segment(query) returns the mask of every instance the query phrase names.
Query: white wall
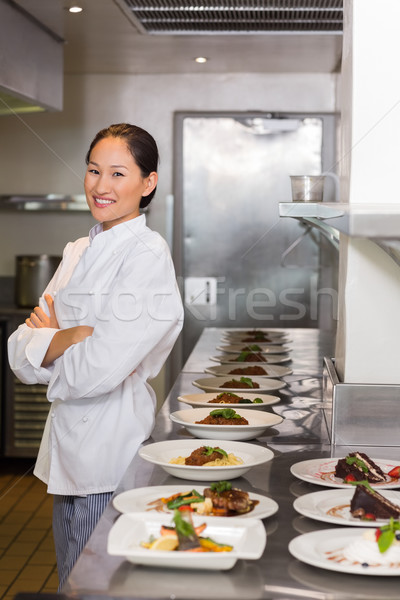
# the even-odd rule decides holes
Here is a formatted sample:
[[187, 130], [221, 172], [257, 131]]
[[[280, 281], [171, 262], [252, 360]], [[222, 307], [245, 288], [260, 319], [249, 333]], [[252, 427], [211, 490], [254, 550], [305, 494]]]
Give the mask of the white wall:
[[[331, 112], [335, 110], [336, 75], [325, 74], [287, 74], [281, 75], [241, 74], [209, 75], [103, 75], [65, 76], [64, 110], [60, 113], [0, 117], [0, 194], [46, 193], [79, 194], [83, 191], [84, 158], [90, 141], [99, 129], [112, 123], [124, 121], [132, 122], [149, 130], [157, 140], [161, 155], [160, 180], [156, 197], [152, 204], [148, 222], [151, 227], [165, 234], [165, 210], [166, 196], [172, 192], [173, 118], [174, 111], [280, 111]], [[0, 212], [0, 276], [14, 275], [14, 258], [16, 254], [41, 253], [59, 254], [67, 241], [85, 235], [93, 222], [89, 214], [13, 214]]]

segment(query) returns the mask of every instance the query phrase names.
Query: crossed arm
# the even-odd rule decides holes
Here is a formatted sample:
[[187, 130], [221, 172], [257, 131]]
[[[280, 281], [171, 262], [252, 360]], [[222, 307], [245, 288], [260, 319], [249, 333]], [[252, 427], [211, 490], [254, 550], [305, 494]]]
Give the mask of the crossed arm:
[[93, 327], [83, 325], [64, 329], [60, 329], [56, 315], [54, 305], [54, 300], [50, 294], [46, 294], [44, 297], [49, 309], [49, 315], [41, 308], [38, 305], [31, 314], [25, 321], [26, 325], [31, 328], [53, 328], [58, 330], [53, 337], [42, 362], [42, 367], [47, 367], [56, 359], [63, 355], [66, 349], [75, 344], [82, 341], [87, 337], [92, 335], [93, 331]]

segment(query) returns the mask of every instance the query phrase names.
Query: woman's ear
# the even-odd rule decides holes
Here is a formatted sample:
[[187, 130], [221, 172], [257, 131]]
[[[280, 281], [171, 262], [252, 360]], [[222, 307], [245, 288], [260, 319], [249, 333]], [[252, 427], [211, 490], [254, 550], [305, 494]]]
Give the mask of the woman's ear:
[[151, 172], [147, 178], [146, 179], [146, 187], [142, 195], [143, 196], [147, 196], [154, 190], [157, 185], [158, 179], [158, 174], [155, 172]]

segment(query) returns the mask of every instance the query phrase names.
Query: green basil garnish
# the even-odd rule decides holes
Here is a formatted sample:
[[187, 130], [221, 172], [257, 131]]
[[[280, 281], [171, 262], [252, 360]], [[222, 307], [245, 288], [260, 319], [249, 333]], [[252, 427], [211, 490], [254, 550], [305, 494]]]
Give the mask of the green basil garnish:
[[225, 491], [227, 491], [231, 490], [232, 486], [231, 482], [227, 481], [221, 481], [217, 482], [211, 483], [210, 488], [213, 491], [219, 494]]
[[353, 456], [349, 456], [347, 457], [346, 458], [346, 463], [351, 466], [351, 465], [356, 464], [363, 472], [368, 473], [368, 469], [366, 465], [362, 460], [357, 457]]
[[216, 409], [210, 412], [210, 416], [216, 416], [214, 417], [222, 416], [222, 417], [227, 419], [234, 418], [238, 419], [242, 417], [241, 416], [237, 414], [235, 410], [233, 409], [227, 408], [223, 408], [225, 409]]
[[217, 447], [215, 447], [205, 446], [206, 450], [205, 455], [208, 456], [209, 456], [214, 452], [220, 453], [222, 455], [226, 457], [228, 457], [228, 456], [227, 452]]

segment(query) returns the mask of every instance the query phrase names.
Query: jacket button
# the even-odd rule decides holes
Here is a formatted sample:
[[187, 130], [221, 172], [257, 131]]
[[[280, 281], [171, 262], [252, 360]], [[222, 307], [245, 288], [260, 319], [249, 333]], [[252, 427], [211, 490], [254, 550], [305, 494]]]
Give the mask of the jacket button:
[[55, 416], [55, 412], [52, 412], [51, 415], [52, 418], [55, 418], [56, 414]]
[[84, 416], [82, 420], [84, 421], [82, 422], [87, 422], [88, 421], [88, 417], [86, 416], [85, 417]]

